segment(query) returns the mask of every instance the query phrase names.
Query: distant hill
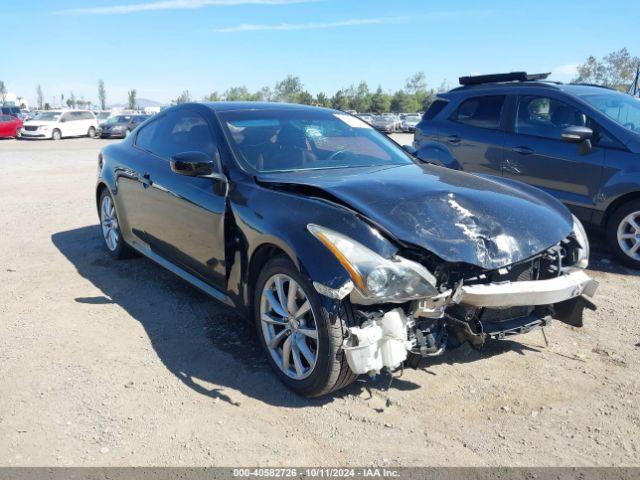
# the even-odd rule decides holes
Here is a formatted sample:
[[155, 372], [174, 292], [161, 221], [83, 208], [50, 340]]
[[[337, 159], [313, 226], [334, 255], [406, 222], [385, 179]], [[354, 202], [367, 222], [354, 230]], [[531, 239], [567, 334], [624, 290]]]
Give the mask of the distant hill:
[[[153, 100], [142, 98], [138, 98], [136, 103], [138, 107], [142, 108], [149, 107], [160, 107], [165, 105], [165, 103], [158, 102]], [[128, 104], [114, 104], [109, 106], [109, 108], [128, 108]]]

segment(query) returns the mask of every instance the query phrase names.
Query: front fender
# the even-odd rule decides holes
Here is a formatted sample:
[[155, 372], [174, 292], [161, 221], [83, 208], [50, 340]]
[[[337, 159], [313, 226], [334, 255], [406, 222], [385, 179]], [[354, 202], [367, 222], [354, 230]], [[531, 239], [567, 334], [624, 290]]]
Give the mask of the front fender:
[[[396, 253], [397, 247], [389, 240], [384, 237], [357, 213], [344, 206], [332, 202], [328, 200], [299, 195], [274, 189], [254, 186], [246, 188], [250, 195], [244, 195], [240, 191], [244, 204], [236, 203], [232, 195], [231, 201], [236, 224], [246, 242], [247, 266], [251, 264], [251, 260], [260, 247], [267, 245], [273, 245], [286, 253], [302, 272], [312, 280], [333, 289], [338, 289], [350, 280], [349, 274], [331, 252], [307, 230], [308, 223], [318, 224], [348, 236], [387, 258]], [[248, 278], [248, 267], [243, 274], [245, 286], [252, 280]]]

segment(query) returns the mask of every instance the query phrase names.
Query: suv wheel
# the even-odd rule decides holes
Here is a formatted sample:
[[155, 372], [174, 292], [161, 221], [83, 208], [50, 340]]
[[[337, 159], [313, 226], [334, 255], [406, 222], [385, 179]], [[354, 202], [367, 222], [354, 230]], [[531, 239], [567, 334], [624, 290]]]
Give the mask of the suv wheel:
[[640, 269], [640, 200], [636, 200], [625, 204], [618, 208], [612, 215], [608, 222], [607, 229], [607, 235], [609, 243], [615, 255], [621, 262], [634, 269]]
[[254, 313], [256, 329], [271, 366], [284, 384], [301, 395], [315, 397], [340, 389], [354, 381], [357, 377], [349, 368], [342, 348], [343, 338], [343, 323], [339, 318], [334, 322], [329, 321], [320, 305], [319, 297], [309, 280], [300, 273], [292, 262], [287, 257], [275, 257], [266, 264], [258, 278], [254, 298]]
[[91, 126], [92, 127], [89, 127], [87, 135], [90, 139], [91, 138], [95, 137], [96, 132], [95, 127]]
[[51, 138], [56, 141], [60, 140], [62, 138], [61, 133], [62, 132], [58, 129], [54, 129], [52, 132], [52, 136]]

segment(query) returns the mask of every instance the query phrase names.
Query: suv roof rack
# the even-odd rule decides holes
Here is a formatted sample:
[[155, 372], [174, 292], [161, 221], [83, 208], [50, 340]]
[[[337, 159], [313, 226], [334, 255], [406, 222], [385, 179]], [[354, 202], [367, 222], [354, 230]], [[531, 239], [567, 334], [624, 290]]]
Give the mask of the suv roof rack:
[[526, 81], [545, 80], [550, 74], [550, 72], [546, 73], [530, 74], [526, 72], [512, 72], [508, 73], [490, 74], [484, 75], [459, 77], [459, 81], [460, 85], [464, 86], [477, 85], [489, 83], [519, 81], [519, 82]]

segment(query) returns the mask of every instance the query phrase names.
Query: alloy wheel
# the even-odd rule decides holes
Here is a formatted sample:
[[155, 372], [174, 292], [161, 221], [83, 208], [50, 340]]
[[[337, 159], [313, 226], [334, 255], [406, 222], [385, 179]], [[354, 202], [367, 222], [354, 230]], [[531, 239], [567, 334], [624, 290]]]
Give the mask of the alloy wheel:
[[618, 243], [622, 251], [629, 257], [636, 261], [640, 261], [640, 211], [635, 211], [624, 217], [618, 226], [617, 233], [617, 237]]
[[108, 194], [103, 197], [100, 213], [101, 211], [101, 226], [104, 239], [108, 249], [113, 252], [117, 249], [119, 241], [119, 236], [118, 223], [114, 205], [112, 199]]
[[318, 354], [318, 334], [317, 323], [308, 297], [300, 285], [288, 275], [282, 274], [277, 274], [270, 277], [265, 284], [261, 294], [260, 307], [261, 330], [267, 347], [275, 363], [282, 372], [292, 379], [299, 380], [306, 378], [312, 373], [317, 362]]

